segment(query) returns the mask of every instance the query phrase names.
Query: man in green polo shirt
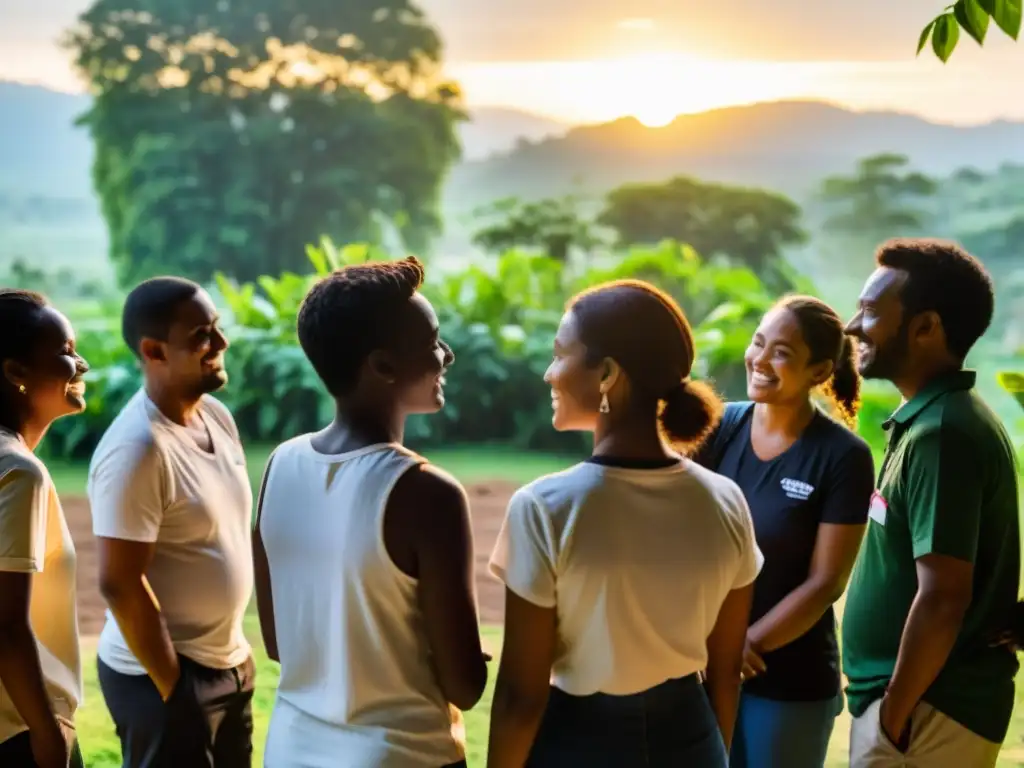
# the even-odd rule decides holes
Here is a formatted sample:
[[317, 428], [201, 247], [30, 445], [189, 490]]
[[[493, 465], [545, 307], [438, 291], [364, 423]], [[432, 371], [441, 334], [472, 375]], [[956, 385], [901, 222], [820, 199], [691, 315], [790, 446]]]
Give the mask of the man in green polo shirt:
[[993, 645], [993, 637], [1009, 623], [1017, 600], [1020, 563], [1017, 472], [1014, 448], [1002, 424], [974, 390], [975, 374], [962, 368], [967, 354], [991, 323], [994, 303], [992, 281], [978, 260], [953, 243], [930, 240], [898, 240], [884, 243], [876, 254], [877, 268], [865, 285], [847, 332], [858, 341], [862, 376], [891, 381], [903, 396], [903, 404], [886, 423], [888, 443], [862, 549], [851, 578], [843, 616], [842, 647], [852, 725], [850, 747], [851, 768], [883, 768], [910, 765], [922, 768], [985, 768], [994, 766], [1012, 714], [1017, 658], [1010, 647]]

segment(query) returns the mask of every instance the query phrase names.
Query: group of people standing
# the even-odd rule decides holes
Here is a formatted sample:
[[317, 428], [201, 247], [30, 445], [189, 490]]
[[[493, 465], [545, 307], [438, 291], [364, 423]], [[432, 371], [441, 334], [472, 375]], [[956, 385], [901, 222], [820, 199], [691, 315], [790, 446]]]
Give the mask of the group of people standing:
[[[965, 358], [992, 321], [992, 282], [978, 260], [948, 241], [900, 240], [883, 244], [849, 323], [818, 298], [787, 295], [763, 317], [745, 355], [748, 400], [724, 405], [710, 387], [690, 378], [697, 352], [689, 323], [676, 301], [646, 282], [620, 281], [596, 286], [572, 298], [559, 327], [548, 371], [555, 429], [593, 432], [594, 449], [588, 460], [530, 483], [513, 494], [489, 564], [506, 588], [504, 631], [490, 721], [489, 767], [821, 768], [843, 702], [853, 715], [849, 755], [852, 768], [995, 766], [1013, 706], [1020, 558], [1016, 456], [1007, 432], [977, 394]], [[211, 395], [226, 384], [223, 357], [227, 345], [212, 299], [197, 285], [174, 277], [147, 280], [128, 295], [123, 311], [123, 337], [141, 363], [145, 384], [111, 424], [91, 460], [88, 491], [99, 549], [99, 582], [110, 611], [98, 645], [98, 678], [129, 768], [249, 766], [255, 669], [242, 621], [254, 588], [264, 646], [281, 671], [265, 751], [267, 768], [455, 768], [466, 765], [464, 712], [481, 699], [489, 671], [479, 632], [469, 503], [459, 482], [403, 445], [404, 420], [444, 408], [444, 375], [455, 359], [422, 292], [424, 266], [410, 259], [349, 266], [320, 280], [304, 299], [296, 324], [300, 346], [338, 408], [330, 426], [279, 445], [268, 460], [254, 508], [242, 444], [230, 412]], [[84, 409], [83, 361], [68, 321], [40, 295], [0, 290], [0, 507], [0, 767], [81, 767], [73, 714], [82, 698], [73, 547], [50, 476], [33, 451], [53, 420]], [[892, 381], [904, 401], [885, 424], [888, 442], [878, 475], [869, 446], [854, 433], [862, 377]], [[840, 644], [833, 605], [846, 593]]]

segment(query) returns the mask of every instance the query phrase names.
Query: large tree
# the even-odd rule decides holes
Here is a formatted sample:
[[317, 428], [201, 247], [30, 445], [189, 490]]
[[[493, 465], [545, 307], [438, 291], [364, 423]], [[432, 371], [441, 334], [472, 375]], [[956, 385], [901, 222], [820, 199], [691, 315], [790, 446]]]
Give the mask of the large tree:
[[95, 142], [94, 180], [110, 231], [111, 257], [122, 283], [169, 271], [207, 280], [217, 268], [240, 279], [305, 267], [304, 245], [322, 233], [342, 242], [377, 240], [391, 227], [409, 248], [424, 248], [439, 229], [438, 196], [441, 181], [459, 153], [455, 125], [460, 116], [458, 89], [440, 77], [441, 41], [417, 7], [407, 0], [349, 0], [341, 4], [309, 0], [95, 0], [66, 39], [95, 99], [84, 120]]
[[820, 198], [831, 211], [825, 223], [829, 230], [876, 240], [898, 235], [910, 235], [918, 233], [927, 222], [928, 212], [920, 207], [921, 203], [933, 197], [937, 190], [936, 182], [923, 174], [910, 170], [908, 157], [896, 154], [879, 154], [862, 159], [851, 176], [832, 176], [823, 181]]
[[577, 201], [571, 197], [530, 201], [522, 201], [514, 196], [497, 201], [475, 212], [482, 225], [473, 234], [473, 243], [490, 254], [500, 255], [513, 248], [537, 250], [560, 262], [567, 262], [575, 251], [586, 257], [603, 242], [591, 222], [581, 214]]
[[729, 186], [680, 176], [661, 183], [626, 184], [609, 193], [604, 210], [597, 221], [616, 231], [621, 245], [652, 244], [668, 238], [688, 244], [706, 258], [722, 257], [736, 265], [748, 267], [775, 289], [790, 287], [783, 251], [788, 247], [803, 244], [808, 239], [801, 225], [801, 208], [784, 195], [763, 190]]

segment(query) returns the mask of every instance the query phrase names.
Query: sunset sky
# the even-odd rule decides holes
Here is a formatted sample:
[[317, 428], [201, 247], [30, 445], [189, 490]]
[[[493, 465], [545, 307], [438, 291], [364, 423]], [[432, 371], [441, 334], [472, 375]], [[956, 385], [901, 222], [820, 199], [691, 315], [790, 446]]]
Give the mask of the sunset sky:
[[[574, 122], [600, 121], [631, 113], [650, 125], [668, 122], [675, 114], [728, 105], [787, 98], [821, 98], [859, 108], [885, 108], [916, 113], [943, 122], [976, 123], [1000, 117], [1024, 119], [1024, 42], [1015, 46], [993, 25], [985, 50], [964, 35], [952, 61], [943, 67], [928, 51], [915, 59], [914, 50], [921, 27], [947, 4], [945, 0], [743, 0], [456, 0], [423, 0], [421, 5], [439, 27], [446, 42], [448, 70], [463, 85], [469, 104], [510, 106]], [[5, 0], [0, 15], [0, 78], [40, 83], [63, 90], [81, 89], [54, 40], [88, 4], [87, 0]]]

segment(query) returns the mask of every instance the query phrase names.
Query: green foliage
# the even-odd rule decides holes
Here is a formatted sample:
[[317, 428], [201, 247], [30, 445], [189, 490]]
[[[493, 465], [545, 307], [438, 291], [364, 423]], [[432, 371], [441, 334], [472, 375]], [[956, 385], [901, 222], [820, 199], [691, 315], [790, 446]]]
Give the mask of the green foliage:
[[933, 53], [944, 63], [948, 61], [955, 49], [959, 40], [961, 27], [980, 45], [984, 44], [991, 19], [1010, 38], [1017, 40], [1020, 32], [1022, 20], [1022, 0], [957, 0], [954, 4], [949, 6], [923, 29], [918, 41], [917, 54], [921, 53], [931, 37]]
[[616, 231], [621, 245], [649, 244], [671, 239], [687, 243], [708, 258], [721, 257], [735, 265], [749, 268], [774, 288], [782, 290], [790, 286], [782, 271], [783, 252], [786, 247], [806, 242], [807, 236], [800, 224], [801, 208], [791, 200], [779, 193], [706, 182], [680, 176], [663, 183], [622, 185], [608, 195], [605, 208], [598, 218], [600, 223]]
[[861, 159], [853, 176], [831, 176], [823, 181], [819, 198], [834, 211], [825, 222], [827, 228], [838, 232], [858, 234], [875, 239], [900, 235], [912, 235], [922, 230], [928, 219], [928, 212], [915, 206], [933, 197], [939, 189], [934, 180], [918, 172], [908, 170], [909, 159], [902, 155], [884, 153]]
[[360, 0], [342, 5], [305, 0], [207, 3], [199, 0], [95, 0], [66, 38], [78, 70], [89, 82], [95, 100], [83, 119], [95, 143], [94, 179], [110, 234], [110, 256], [122, 285], [168, 270], [205, 282], [217, 269], [246, 280], [301, 268], [302, 249], [309, 232], [326, 232], [345, 242], [380, 242], [391, 234], [419, 250], [439, 231], [438, 188], [459, 151], [454, 125], [460, 117], [457, 88], [440, 77], [441, 39], [410, 0]]
[[[610, 267], [578, 268], [547, 256], [510, 250], [486, 265], [450, 275], [429, 274], [424, 291], [437, 310], [443, 335], [457, 356], [447, 378], [448, 405], [437, 415], [413, 418], [407, 426], [407, 441], [418, 448], [492, 442], [523, 449], [576, 451], [585, 447], [582, 435], [557, 433], [551, 428], [550, 393], [542, 377], [551, 360], [551, 343], [568, 298], [583, 287], [607, 280], [630, 277], [650, 280], [677, 298], [688, 313], [700, 346], [695, 375], [711, 378], [730, 397], [743, 396], [742, 355], [760, 318], [774, 298], [751, 269], [707, 264], [690, 247], [668, 242], [652, 247], [634, 249]], [[313, 270], [307, 274], [289, 273], [239, 284], [218, 274], [217, 283], [231, 347], [225, 357], [231, 382], [218, 396], [231, 408], [245, 440], [273, 443], [320, 427], [332, 416], [333, 406], [298, 346], [295, 330], [298, 307], [313, 281], [340, 265], [387, 257], [371, 248], [353, 246], [337, 251], [328, 240], [307, 252]], [[138, 366], [116, 332], [116, 311], [100, 324], [80, 327], [80, 350], [92, 366], [87, 415], [57, 421], [45, 443], [50, 456], [87, 458], [108, 423], [140, 385]]]
[[536, 250], [562, 262], [567, 261], [575, 250], [586, 256], [602, 242], [592, 223], [581, 216], [575, 201], [572, 197], [524, 202], [514, 197], [508, 197], [476, 210], [476, 218], [489, 221], [472, 235], [474, 244], [493, 255], [520, 248]]
[[1016, 372], [1010, 372], [1008, 371], [999, 373], [999, 382], [1007, 392], [1011, 394], [1021, 407], [1024, 408], [1024, 371]]

